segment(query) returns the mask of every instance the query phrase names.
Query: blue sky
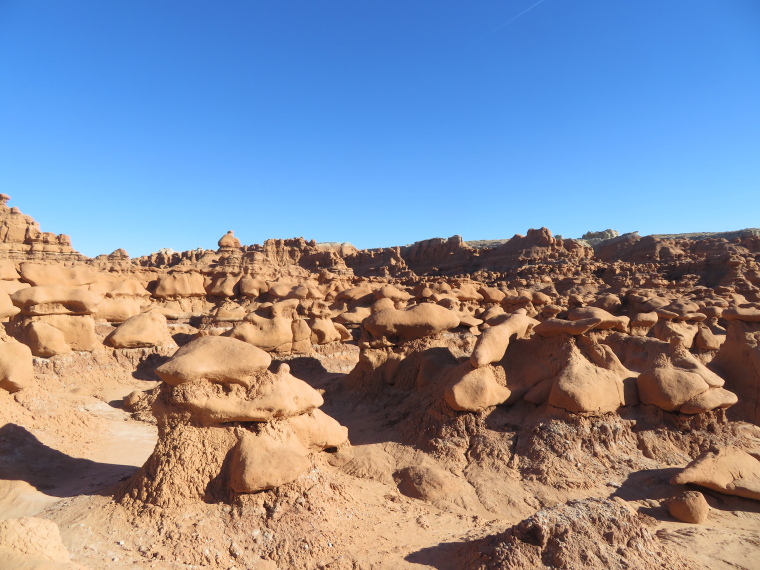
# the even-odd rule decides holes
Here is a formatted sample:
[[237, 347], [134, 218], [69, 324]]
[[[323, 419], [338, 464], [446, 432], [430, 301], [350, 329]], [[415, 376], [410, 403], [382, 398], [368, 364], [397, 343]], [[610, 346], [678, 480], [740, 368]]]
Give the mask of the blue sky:
[[324, 241], [350, 241], [358, 247], [381, 247], [458, 234], [469, 240], [505, 238], [541, 225], [569, 238], [607, 227], [644, 234], [726, 230], [760, 226], [760, 5], [757, 0], [515, 0], [465, 2], [461, 0], [197, 1], [193, 0], [0, 0], [0, 190], [47, 231], [71, 234], [75, 249], [92, 256], [122, 247], [135, 257], [169, 246], [174, 249], [215, 248], [218, 237], [232, 228], [244, 244], [297, 236]]

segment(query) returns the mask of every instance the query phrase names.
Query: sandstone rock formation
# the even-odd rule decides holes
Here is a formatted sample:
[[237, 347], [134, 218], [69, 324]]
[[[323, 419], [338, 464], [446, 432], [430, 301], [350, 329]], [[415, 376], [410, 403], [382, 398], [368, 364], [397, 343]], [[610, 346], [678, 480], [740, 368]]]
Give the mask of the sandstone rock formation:
[[265, 351], [234, 338], [205, 336], [180, 348], [170, 360], [155, 371], [164, 380], [153, 405], [159, 428], [159, 440], [155, 450], [141, 471], [130, 480], [120, 494], [124, 500], [135, 500], [163, 506], [178, 505], [191, 501], [227, 498], [234, 495], [274, 488], [294, 480], [311, 467], [313, 452], [341, 446], [347, 442], [347, 430], [317, 408], [323, 404], [322, 396], [307, 384], [291, 375], [287, 364], [280, 364], [274, 373], [268, 370], [272, 358]]
[[725, 447], [714, 451], [704, 453], [698, 457], [670, 481], [674, 484], [694, 484], [727, 494], [753, 499], [760, 500], [760, 458], [743, 450], [731, 447]]

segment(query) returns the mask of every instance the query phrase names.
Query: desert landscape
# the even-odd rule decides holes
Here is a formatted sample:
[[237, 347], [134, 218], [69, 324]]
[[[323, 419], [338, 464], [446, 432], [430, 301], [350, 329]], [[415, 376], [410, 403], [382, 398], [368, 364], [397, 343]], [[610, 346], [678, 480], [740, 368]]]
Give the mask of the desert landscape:
[[347, 243], [318, 243], [301, 238], [268, 240], [262, 245], [243, 245], [230, 230], [213, 250], [170, 251], [132, 258], [122, 249], [90, 259], [74, 250], [71, 237], [46, 232], [2, 194], [0, 212], [0, 566], [4, 569], [413, 569], [757, 569], [760, 561], [760, 229], [656, 237], [595, 230], [578, 239], [561, 238], [542, 227], [507, 239], [467, 243], [459, 236], [362, 251]]

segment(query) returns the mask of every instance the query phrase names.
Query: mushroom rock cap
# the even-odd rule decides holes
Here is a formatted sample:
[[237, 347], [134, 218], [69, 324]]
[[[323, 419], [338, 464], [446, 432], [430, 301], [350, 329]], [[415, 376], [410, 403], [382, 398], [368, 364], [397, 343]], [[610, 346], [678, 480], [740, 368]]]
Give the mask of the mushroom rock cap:
[[171, 386], [198, 380], [208, 380], [212, 382], [224, 384], [237, 383], [248, 387], [256, 375], [268, 368], [271, 363], [271, 356], [262, 350], [243, 341], [227, 337], [207, 336], [195, 340], [180, 348], [170, 360], [156, 369], [156, 374]]
[[302, 444], [311, 451], [318, 451], [326, 449], [339, 447], [348, 441], [348, 429], [333, 418], [320, 410], [315, 408], [309, 412], [288, 418], [287, 423]]
[[568, 313], [568, 319], [574, 321], [593, 318], [600, 319], [600, 323], [595, 328], [602, 330], [612, 329], [627, 333], [630, 320], [629, 317], [623, 316], [617, 317], [605, 310], [597, 307], [577, 307]]
[[101, 295], [82, 288], [73, 288], [57, 285], [47, 285], [27, 288], [16, 291], [11, 297], [12, 303], [21, 309], [22, 314], [31, 315], [72, 314], [92, 314], [96, 312], [99, 304], [103, 299]]
[[230, 229], [218, 242], [218, 246], [221, 248], [240, 248], [241, 246], [239, 239], [234, 236], [234, 232]]
[[405, 340], [411, 340], [425, 337], [459, 326], [460, 319], [451, 311], [441, 306], [429, 303], [425, 303], [406, 309], [397, 310], [389, 308], [372, 314], [362, 322], [362, 326], [375, 337], [395, 336]]
[[228, 333], [230, 338], [237, 339], [265, 351], [290, 350], [293, 340], [292, 319], [279, 316], [268, 319], [250, 312], [245, 318], [244, 322], [236, 326]]
[[287, 364], [281, 364], [275, 374], [268, 372], [259, 373], [247, 392], [233, 390], [229, 392], [211, 384], [189, 384], [185, 387], [180, 386], [173, 396], [174, 402], [199, 414], [207, 423], [220, 423], [237, 421], [246, 422], [265, 422], [278, 418], [283, 418], [308, 413], [322, 405], [324, 401], [320, 394], [305, 382], [291, 375]]
[[493, 287], [479, 287], [478, 292], [483, 298], [486, 303], [499, 303], [505, 298], [506, 294], [502, 291], [497, 288]]
[[97, 281], [98, 275], [96, 271], [90, 267], [80, 266], [70, 268], [57, 265], [49, 265], [25, 262], [20, 265], [19, 270], [23, 279], [35, 286], [59, 285], [69, 287], [78, 287], [91, 284]]
[[630, 324], [631, 327], [642, 327], [650, 328], [658, 322], [659, 318], [657, 311], [650, 311], [652, 312], [637, 313], [631, 321]]
[[584, 357], [576, 348], [571, 354], [569, 362], [562, 370], [554, 382], [549, 395], [548, 402], [552, 406], [564, 409], [572, 413], [602, 413], [615, 411], [626, 403], [623, 379], [616, 370], [609, 370], [596, 365]]
[[601, 319], [597, 318], [584, 319], [573, 321], [554, 318], [549, 318], [532, 328], [538, 335], [546, 337], [554, 336], [558, 336], [562, 334], [579, 335], [583, 334], [592, 329], [601, 323]]
[[658, 356], [637, 378], [637, 384], [641, 401], [646, 404], [654, 405], [668, 411], [677, 411], [690, 414], [701, 413], [720, 408], [726, 408], [739, 401], [735, 394], [722, 388], [725, 380], [710, 370], [695, 357], [682, 347], [677, 347], [671, 357]]
[[760, 322], [760, 309], [752, 307], [746, 308], [740, 308], [736, 307], [724, 310], [722, 314], [723, 318], [730, 321], [737, 320], [747, 322]]
[[667, 411], [676, 411], [685, 403], [694, 397], [708, 390], [709, 386], [699, 374], [670, 366], [659, 366], [649, 370], [645, 371], [640, 374], [637, 380], [640, 398], [643, 403], [656, 406]]

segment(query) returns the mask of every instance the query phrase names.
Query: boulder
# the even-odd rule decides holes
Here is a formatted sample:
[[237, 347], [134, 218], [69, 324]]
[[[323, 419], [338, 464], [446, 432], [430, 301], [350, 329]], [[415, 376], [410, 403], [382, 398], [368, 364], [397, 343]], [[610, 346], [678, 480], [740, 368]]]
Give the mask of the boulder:
[[34, 373], [32, 359], [32, 352], [29, 347], [12, 339], [11, 341], [0, 343], [0, 388], [12, 393], [23, 389], [33, 384], [34, 380]]
[[709, 514], [710, 508], [702, 493], [695, 491], [686, 491], [668, 501], [667, 506], [671, 516], [682, 522], [697, 524], [701, 524], [708, 518]]
[[257, 434], [249, 433], [244, 436], [233, 450], [230, 461], [230, 488], [237, 493], [251, 493], [274, 488], [293, 481], [310, 468], [311, 464], [308, 450], [290, 429], [273, 435], [266, 433]]
[[473, 369], [468, 363], [457, 368], [457, 372], [462, 374], [458, 376], [445, 388], [444, 396], [446, 402], [453, 410], [462, 411], [476, 412], [505, 402], [509, 397], [512, 391], [498, 383], [492, 367], [488, 366]]
[[753, 499], [760, 500], [760, 460], [755, 456], [733, 446], [720, 448], [716, 451], [708, 451], [702, 454], [686, 466], [681, 472], [671, 479], [671, 484], [694, 484], [726, 494]]

